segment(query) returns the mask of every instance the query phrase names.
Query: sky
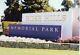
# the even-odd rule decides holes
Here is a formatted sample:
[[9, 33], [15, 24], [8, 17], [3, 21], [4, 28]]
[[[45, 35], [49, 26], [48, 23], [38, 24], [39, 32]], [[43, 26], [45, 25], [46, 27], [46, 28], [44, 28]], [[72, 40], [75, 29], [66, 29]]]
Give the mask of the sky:
[[5, 3], [3, 3], [7, 0], [1, 0], [0, 3], [0, 16], [4, 15], [4, 11], [7, 7]]

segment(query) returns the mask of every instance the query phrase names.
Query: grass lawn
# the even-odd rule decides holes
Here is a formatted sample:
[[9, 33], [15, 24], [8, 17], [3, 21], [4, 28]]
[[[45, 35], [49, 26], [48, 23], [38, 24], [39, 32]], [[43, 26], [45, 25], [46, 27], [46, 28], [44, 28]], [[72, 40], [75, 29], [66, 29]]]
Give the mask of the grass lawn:
[[0, 47], [0, 55], [79, 55], [79, 52], [77, 51], [64, 50], [55, 50], [43, 49], [27, 49], [15, 48], [8, 48]]

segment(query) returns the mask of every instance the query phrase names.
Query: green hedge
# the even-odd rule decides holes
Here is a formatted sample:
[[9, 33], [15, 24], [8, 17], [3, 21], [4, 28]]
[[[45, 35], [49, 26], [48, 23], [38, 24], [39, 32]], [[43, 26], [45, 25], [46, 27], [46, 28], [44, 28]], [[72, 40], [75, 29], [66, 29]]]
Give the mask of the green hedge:
[[59, 44], [55, 43], [57, 44], [53, 43], [32, 43], [20, 42], [11, 42], [5, 41], [7, 42], [1, 41], [0, 42], [0, 46], [3, 47], [18, 48], [31, 48], [44, 49], [50, 49], [63, 50], [72, 50], [79, 51], [79, 45], [77, 44], [64, 44], [66, 43], [62, 44]]
[[4, 32], [0, 32], [0, 35], [4, 34], [2, 33]]

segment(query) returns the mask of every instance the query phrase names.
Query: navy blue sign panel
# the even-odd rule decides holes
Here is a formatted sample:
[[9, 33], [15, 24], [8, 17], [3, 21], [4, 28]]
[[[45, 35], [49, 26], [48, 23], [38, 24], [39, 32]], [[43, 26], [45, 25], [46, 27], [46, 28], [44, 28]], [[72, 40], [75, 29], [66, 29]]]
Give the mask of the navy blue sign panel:
[[27, 25], [18, 24], [14, 25], [9, 25], [9, 35], [14, 36], [19, 36], [31, 38], [37, 38], [49, 40], [56, 40], [60, 38], [61, 36], [61, 26], [59, 25]]

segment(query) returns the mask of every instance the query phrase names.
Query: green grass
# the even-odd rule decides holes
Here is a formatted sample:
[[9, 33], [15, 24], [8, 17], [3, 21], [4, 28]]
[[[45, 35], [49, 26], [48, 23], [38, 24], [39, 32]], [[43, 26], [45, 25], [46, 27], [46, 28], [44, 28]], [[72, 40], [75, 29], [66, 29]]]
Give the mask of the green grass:
[[27, 49], [15, 48], [8, 48], [0, 47], [0, 55], [79, 55], [79, 52], [77, 51], [65, 50], [55, 50], [43, 49]]

